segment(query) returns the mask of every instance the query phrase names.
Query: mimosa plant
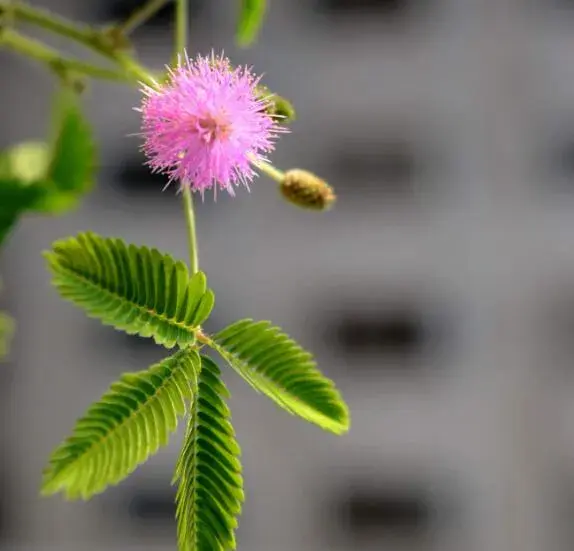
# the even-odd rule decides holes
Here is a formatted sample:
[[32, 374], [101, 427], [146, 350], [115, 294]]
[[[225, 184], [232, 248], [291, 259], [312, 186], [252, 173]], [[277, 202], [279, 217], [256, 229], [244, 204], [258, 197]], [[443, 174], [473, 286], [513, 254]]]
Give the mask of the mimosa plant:
[[[199, 266], [193, 194], [235, 193], [248, 186], [260, 172], [277, 181], [282, 195], [297, 206], [326, 211], [336, 199], [331, 187], [311, 173], [298, 169], [282, 172], [266, 159], [294, 114], [290, 103], [267, 89], [248, 67], [234, 67], [224, 55], [188, 56], [186, 34], [188, 19], [186, 0], [176, 0], [176, 33], [174, 59], [164, 74], [153, 73], [142, 66], [133, 55], [128, 35], [165, 4], [166, 0], [148, 0], [125, 21], [99, 28], [78, 24], [18, 1], [0, 3], [0, 46], [44, 63], [58, 78], [60, 89], [54, 109], [54, 129], [49, 143], [23, 143], [5, 152], [0, 161], [0, 244], [24, 213], [60, 214], [74, 207], [91, 187], [95, 177], [95, 148], [89, 125], [81, 111], [81, 98], [87, 77], [120, 81], [141, 88], [142, 146], [150, 169], [166, 175], [166, 185], [177, 186], [183, 201], [189, 249], [188, 264], [150, 247], [125, 243], [121, 238], [100, 236], [88, 231], [57, 241], [45, 255], [54, 285], [62, 297], [116, 330], [151, 339], [174, 354], [144, 370], [123, 375], [76, 423], [71, 435], [54, 451], [43, 474], [42, 494], [63, 493], [68, 499], [88, 499], [124, 479], [165, 444], [183, 418], [186, 424], [184, 441], [175, 469], [178, 544], [181, 551], [234, 549], [237, 521], [244, 497], [239, 451], [226, 402], [228, 395], [218, 364], [204, 353], [212, 349], [246, 382], [286, 411], [333, 433], [342, 434], [349, 429], [349, 412], [335, 385], [318, 370], [312, 355], [269, 321], [240, 320], [212, 335], [202, 329], [214, 305], [215, 295]], [[99, 65], [68, 57], [19, 31], [20, 22], [31, 23], [75, 41], [99, 53], [106, 63]], [[243, 0], [237, 39], [244, 46], [254, 39], [266, 8], [263, 0]], [[0, 315], [0, 355], [4, 352], [4, 337], [11, 333], [12, 324], [4, 314]]]

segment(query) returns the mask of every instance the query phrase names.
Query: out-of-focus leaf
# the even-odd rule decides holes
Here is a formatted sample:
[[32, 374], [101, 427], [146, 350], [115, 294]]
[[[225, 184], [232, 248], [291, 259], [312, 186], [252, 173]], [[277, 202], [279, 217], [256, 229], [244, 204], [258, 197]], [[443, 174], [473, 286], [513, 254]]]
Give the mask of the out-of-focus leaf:
[[40, 142], [25, 142], [12, 147], [5, 152], [0, 157], [0, 178], [16, 179], [22, 182], [22, 184], [30, 184], [35, 183], [45, 178], [49, 161], [49, 149], [46, 143]]
[[63, 89], [57, 98], [54, 110], [54, 128], [51, 144], [40, 142], [25, 142], [12, 147], [0, 154], [0, 246], [21, 215], [27, 212], [34, 212], [46, 214], [60, 214], [76, 207], [82, 198], [92, 188], [95, 168], [95, 147], [88, 122], [83, 116], [77, 95], [68, 89]]
[[1, 363], [9, 351], [10, 342], [12, 338], [14, 331], [14, 321], [9, 315], [4, 312], [0, 311], [0, 363]]
[[244, 47], [248, 46], [254, 42], [264, 19], [266, 8], [266, 0], [241, 0], [241, 6], [236, 38], [239, 45]]
[[93, 186], [95, 167], [96, 152], [90, 126], [82, 112], [78, 96], [70, 90], [64, 89], [56, 100], [55, 111], [55, 130], [52, 142], [51, 158], [46, 173], [44, 184], [48, 191], [42, 200], [36, 205], [35, 210], [42, 212], [59, 213], [75, 208], [81, 199]]
[[0, 246], [9, 232], [23, 213], [32, 209], [37, 202], [43, 197], [44, 193], [41, 187], [36, 184], [27, 185], [24, 181], [14, 178], [0, 178]]
[[[10, 344], [14, 331], [14, 320], [6, 313], [0, 310], [0, 364], [8, 353]], [[0, 280], [0, 290], [1, 292], [2, 285]]]
[[28, 142], [14, 146], [0, 155], [0, 245], [19, 217], [25, 212], [32, 209], [37, 202], [41, 200], [45, 193], [39, 183], [43, 178], [47, 168], [49, 157], [48, 147], [44, 144], [37, 142]]

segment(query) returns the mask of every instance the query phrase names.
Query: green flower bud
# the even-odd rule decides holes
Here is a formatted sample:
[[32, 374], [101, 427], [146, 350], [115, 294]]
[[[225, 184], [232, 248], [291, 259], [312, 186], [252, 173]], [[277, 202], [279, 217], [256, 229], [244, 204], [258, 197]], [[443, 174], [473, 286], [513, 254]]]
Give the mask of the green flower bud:
[[269, 101], [269, 105], [266, 111], [270, 116], [277, 117], [279, 123], [288, 124], [296, 119], [296, 112], [291, 102], [281, 96], [271, 92], [266, 86], [260, 85], [257, 89], [260, 96], [265, 98]]
[[336, 200], [336, 196], [332, 187], [312, 173], [301, 169], [293, 169], [286, 172], [284, 177], [280, 185], [280, 190], [284, 198], [293, 204], [303, 208], [319, 211], [324, 211], [330, 209]]

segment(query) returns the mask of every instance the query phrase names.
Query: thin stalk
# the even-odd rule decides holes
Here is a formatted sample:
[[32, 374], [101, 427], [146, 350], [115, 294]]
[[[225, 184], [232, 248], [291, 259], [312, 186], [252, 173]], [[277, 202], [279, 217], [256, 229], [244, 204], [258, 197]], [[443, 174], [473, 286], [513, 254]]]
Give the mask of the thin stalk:
[[285, 174], [284, 172], [276, 168], [270, 164], [264, 161], [255, 159], [253, 156], [250, 156], [252, 163], [262, 172], [272, 179], [279, 183], [283, 181]]
[[191, 274], [195, 274], [199, 270], [197, 240], [195, 218], [192, 193], [189, 186], [184, 186], [182, 194], [183, 194], [184, 210], [186, 221], [187, 232]]
[[172, 0], [149, 0], [140, 7], [134, 10], [128, 18], [124, 22], [120, 23], [116, 27], [116, 31], [126, 36], [133, 32], [136, 29], [150, 19], [165, 5]]
[[175, 40], [175, 46], [174, 57], [172, 65], [176, 65], [178, 61], [179, 56], [183, 54], [186, 49], [188, 38], [187, 34], [189, 15], [188, 0], [176, 0], [176, 17]]
[[[34, 24], [44, 29], [77, 42], [87, 47], [118, 64], [129, 76], [120, 80], [135, 82], [143, 82], [151, 86], [156, 84], [149, 71], [138, 62], [133, 56], [119, 48], [109, 30], [103, 30], [79, 24], [45, 10], [20, 3], [12, 3], [5, 0], [0, 0], [0, 13], [5, 12], [22, 21]], [[107, 78], [104, 73], [92, 73], [89, 75], [98, 78]]]
[[24, 36], [17, 32], [10, 29], [4, 29], [0, 37], [0, 46], [8, 47], [14, 51], [48, 65], [50, 69], [61, 75], [63, 71], [69, 71], [96, 78], [121, 82], [125, 82], [131, 80], [128, 76], [122, 72], [97, 66], [86, 62], [62, 56], [58, 51], [47, 46], [41, 42]]
[[[198, 259], [198, 251], [196, 230], [194, 209], [192, 193], [188, 185], [185, 185], [183, 189], [183, 198], [187, 229], [191, 273], [193, 274], [197, 272], [199, 268]], [[176, 23], [174, 57], [177, 59], [179, 55], [185, 51], [187, 43], [188, 5], [187, 0], [176, 0]]]
[[114, 61], [125, 71], [129, 74], [129, 80], [136, 83], [140, 82], [152, 87], [156, 87], [157, 83], [154, 77], [149, 70], [138, 62], [130, 55], [123, 52], [117, 52], [113, 54]]
[[5, 12], [20, 20], [34, 24], [56, 34], [63, 36], [80, 43], [90, 48], [95, 49], [101, 52], [99, 46], [97, 46], [99, 38], [99, 32], [94, 28], [68, 20], [47, 10], [41, 8], [33, 7], [23, 3], [6, 1], [0, 1], [0, 13]]

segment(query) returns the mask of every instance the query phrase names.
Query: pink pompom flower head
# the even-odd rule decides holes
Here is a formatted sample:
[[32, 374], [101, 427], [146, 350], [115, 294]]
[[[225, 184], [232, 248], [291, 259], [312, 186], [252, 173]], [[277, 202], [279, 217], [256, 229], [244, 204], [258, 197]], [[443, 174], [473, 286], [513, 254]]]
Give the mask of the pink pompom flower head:
[[175, 69], [170, 69], [167, 81], [154, 87], [143, 85], [144, 100], [141, 107], [142, 119], [143, 150], [148, 159], [147, 163], [153, 171], [168, 174], [168, 185], [174, 181], [179, 182], [180, 188], [187, 187], [204, 195], [205, 190], [221, 188], [234, 195], [234, 187], [240, 184], [248, 186], [255, 174], [253, 167], [259, 161], [266, 161], [265, 154], [271, 152], [278, 134], [287, 130], [266, 112], [270, 101], [258, 93], [257, 86], [260, 80], [247, 67], [232, 68], [227, 58], [213, 54], [209, 57], [198, 56], [194, 61], [185, 56]]

